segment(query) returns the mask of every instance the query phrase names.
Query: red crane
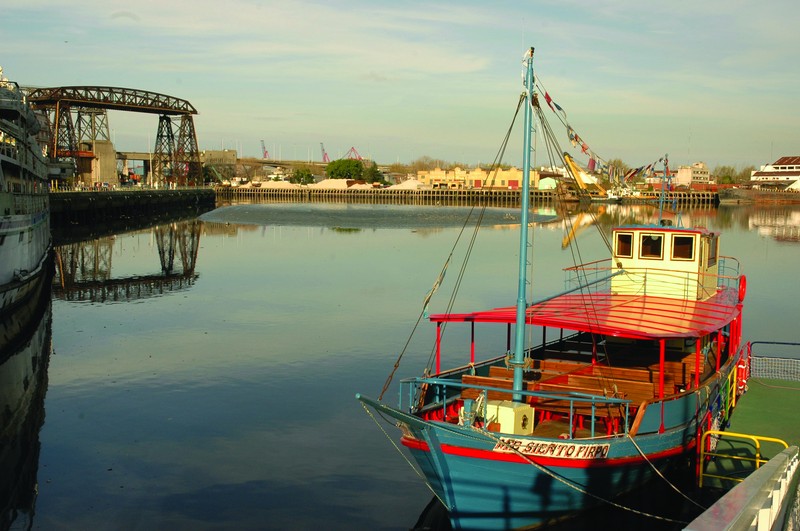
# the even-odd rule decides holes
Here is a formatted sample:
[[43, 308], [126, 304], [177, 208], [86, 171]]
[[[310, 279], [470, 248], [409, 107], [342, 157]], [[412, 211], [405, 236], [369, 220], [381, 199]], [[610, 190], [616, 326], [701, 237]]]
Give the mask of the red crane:
[[325, 150], [324, 145], [322, 142], [320, 143], [322, 155], [322, 162], [325, 163], [329, 163], [330, 159], [327, 152]]
[[266, 148], [264, 141], [265, 140], [261, 140], [261, 144], [262, 150], [263, 159], [269, 159], [270, 157], [269, 153]]
[[361, 156], [358, 152], [355, 147], [351, 147], [350, 149], [345, 156], [345, 158], [359, 160], [363, 160]]

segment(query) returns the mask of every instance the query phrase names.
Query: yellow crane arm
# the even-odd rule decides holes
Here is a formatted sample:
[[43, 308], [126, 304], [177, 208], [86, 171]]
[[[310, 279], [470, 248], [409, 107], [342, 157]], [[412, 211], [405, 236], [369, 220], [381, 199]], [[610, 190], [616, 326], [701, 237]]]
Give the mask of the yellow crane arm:
[[574, 160], [566, 151], [564, 154], [564, 159], [579, 188], [588, 192], [591, 186], [596, 190], [599, 195], [603, 196], [607, 196], [607, 191], [595, 180], [588, 182], [584, 180], [584, 176], [588, 177], [588, 173], [578, 166]]

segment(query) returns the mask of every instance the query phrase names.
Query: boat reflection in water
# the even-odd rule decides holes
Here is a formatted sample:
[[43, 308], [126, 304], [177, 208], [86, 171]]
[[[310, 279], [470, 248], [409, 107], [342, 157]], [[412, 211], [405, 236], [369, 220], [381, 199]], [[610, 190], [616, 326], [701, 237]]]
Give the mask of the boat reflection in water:
[[[50, 275], [41, 275], [37, 279], [38, 286], [34, 286], [28, 298], [10, 314], [0, 316], [0, 529], [31, 527], [38, 488], [37, 476], [40, 450], [39, 434], [44, 422], [44, 402], [48, 381], [47, 372], [51, 350], [51, 328]], [[53, 270], [51, 262], [46, 270]]]

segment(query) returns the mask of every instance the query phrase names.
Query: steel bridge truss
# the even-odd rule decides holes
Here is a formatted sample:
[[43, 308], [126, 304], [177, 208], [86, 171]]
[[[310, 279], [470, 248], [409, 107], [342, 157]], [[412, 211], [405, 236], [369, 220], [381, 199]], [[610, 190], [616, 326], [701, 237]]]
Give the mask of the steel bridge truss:
[[160, 186], [174, 185], [179, 186], [202, 184], [202, 170], [193, 118], [197, 111], [188, 101], [161, 94], [132, 89], [109, 87], [57, 87], [28, 90], [28, 100], [34, 108], [44, 115], [50, 130], [48, 152], [51, 158], [72, 160], [74, 164], [81, 159], [94, 157], [91, 151], [81, 150], [81, 144], [101, 140], [109, 140], [107, 110], [113, 110], [154, 114], [159, 114], [159, 120], [153, 157], [153, 184]]

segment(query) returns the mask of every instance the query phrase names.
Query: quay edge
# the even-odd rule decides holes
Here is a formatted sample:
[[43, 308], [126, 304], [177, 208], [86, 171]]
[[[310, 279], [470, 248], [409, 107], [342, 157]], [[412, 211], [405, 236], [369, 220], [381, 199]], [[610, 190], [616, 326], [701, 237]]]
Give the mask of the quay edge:
[[[471, 205], [482, 204], [501, 207], [518, 207], [520, 203], [521, 190], [483, 189], [422, 189], [378, 188], [369, 189], [301, 187], [291, 188], [246, 188], [216, 187], [217, 198], [223, 200], [268, 200], [310, 202], [335, 202], [384, 203], [418, 205]], [[690, 191], [686, 192], [667, 192], [666, 201], [689, 206], [709, 206], [714, 207], [719, 205], [719, 194], [715, 192]], [[532, 202], [579, 203], [578, 198], [562, 198], [554, 190], [531, 190], [530, 197]], [[624, 198], [621, 202], [625, 204], [653, 203], [658, 200], [658, 195], [644, 195], [639, 197]]]
[[191, 189], [168, 190], [95, 191], [50, 192], [51, 226], [68, 223], [100, 222], [125, 216], [129, 217], [151, 215], [178, 208], [193, 207], [208, 210], [215, 208], [216, 194], [212, 188], [189, 188]]

